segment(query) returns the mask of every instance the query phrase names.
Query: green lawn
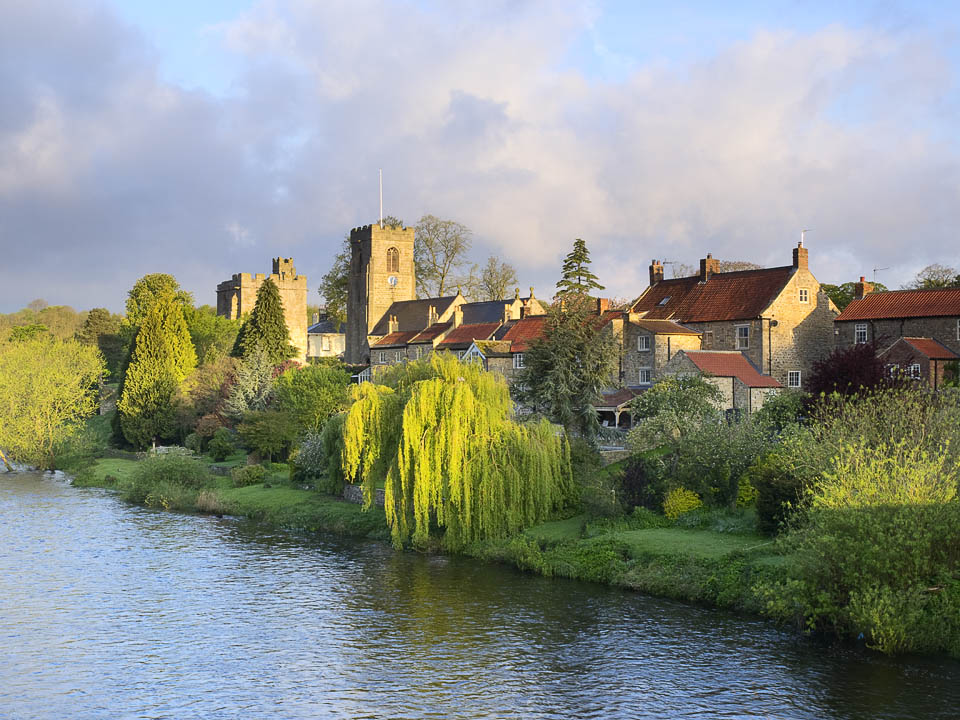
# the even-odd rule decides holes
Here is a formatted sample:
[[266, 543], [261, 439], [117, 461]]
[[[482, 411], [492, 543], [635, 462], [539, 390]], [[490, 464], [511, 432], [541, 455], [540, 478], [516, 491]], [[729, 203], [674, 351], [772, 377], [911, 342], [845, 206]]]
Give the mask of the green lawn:
[[583, 527], [588, 515], [582, 514], [564, 520], [549, 522], [538, 525], [525, 531], [526, 535], [542, 543], [551, 544], [579, 538]]
[[708, 530], [693, 530], [677, 528], [656, 528], [654, 529], [630, 530], [611, 533], [609, 537], [628, 543], [632, 557], [640, 557], [646, 555], [682, 555], [707, 559], [717, 559], [733, 553], [754, 549], [773, 548], [770, 538], [758, 535], [735, 535], [712, 532]]

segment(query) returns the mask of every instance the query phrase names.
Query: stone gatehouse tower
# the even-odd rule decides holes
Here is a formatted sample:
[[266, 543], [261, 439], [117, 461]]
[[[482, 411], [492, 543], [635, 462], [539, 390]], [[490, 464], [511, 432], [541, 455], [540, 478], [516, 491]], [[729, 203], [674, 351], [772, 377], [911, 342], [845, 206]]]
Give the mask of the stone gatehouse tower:
[[374, 224], [352, 229], [350, 235], [351, 260], [348, 290], [345, 361], [354, 364], [369, 363], [370, 355], [368, 336], [394, 302], [414, 300], [416, 296], [414, 258], [414, 229]]
[[297, 274], [292, 258], [283, 258], [279, 257], [272, 260], [272, 272], [268, 277], [263, 273], [237, 273], [229, 280], [219, 283], [217, 287], [217, 314], [232, 319], [237, 319], [251, 312], [255, 304], [257, 291], [264, 281], [269, 277], [278, 288], [292, 345], [298, 349], [295, 358], [305, 363], [307, 350], [307, 276]]

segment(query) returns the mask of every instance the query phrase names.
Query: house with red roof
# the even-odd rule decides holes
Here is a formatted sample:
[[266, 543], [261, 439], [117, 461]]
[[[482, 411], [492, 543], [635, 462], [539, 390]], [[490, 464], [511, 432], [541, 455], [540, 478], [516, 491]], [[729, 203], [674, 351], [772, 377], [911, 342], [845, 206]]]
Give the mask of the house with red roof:
[[[700, 347], [704, 350], [735, 351], [743, 354], [762, 373], [789, 387], [802, 388], [814, 364], [828, 355], [833, 348], [833, 321], [839, 312], [809, 269], [808, 252], [801, 242], [793, 251], [792, 264], [778, 267], [717, 273], [717, 261], [709, 254], [700, 261], [700, 273], [687, 277], [664, 280], [662, 263], [654, 260], [650, 267], [650, 286], [629, 308], [628, 322], [670, 321], [700, 334]], [[624, 345], [624, 367], [643, 362], [638, 356], [646, 351]], [[655, 363], [636, 367], [651, 367], [653, 380], [657, 375]], [[668, 364], [673, 356], [672, 347], [665, 355]], [[637, 360], [627, 358], [628, 353], [637, 353]]]
[[947, 371], [951, 364], [960, 360], [960, 355], [937, 340], [930, 338], [922, 338], [902, 337], [878, 354], [890, 373], [924, 381], [935, 390], [942, 387], [947, 376]]
[[[960, 288], [926, 289], [874, 292], [871, 284], [862, 277], [855, 287], [854, 299], [835, 320], [836, 347], [842, 348], [861, 343], [873, 343], [876, 347], [891, 349], [901, 338], [926, 339], [944, 346], [954, 353], [960, 354]], [[931, 345], [926, 347], [932, 352], [939, 352]]]
[[768, 397], [783, 389], [783, 385], [771, 376], [762, 374], [744, 351], [690, 350], [680, 350], [672, 357], [663, 370], [663, 375], [702, 375], [706, 381], [716, 386], [722, 394], [721, 410], [740, 411], [749, 414], [760, 409]]

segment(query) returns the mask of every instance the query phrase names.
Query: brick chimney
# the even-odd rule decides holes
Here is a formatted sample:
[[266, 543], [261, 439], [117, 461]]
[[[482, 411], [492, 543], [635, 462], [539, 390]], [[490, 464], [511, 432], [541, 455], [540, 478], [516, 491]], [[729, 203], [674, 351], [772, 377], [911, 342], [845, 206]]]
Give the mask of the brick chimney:
[[797, 247], [793, 249], [793, 267], [797, 269], [808, 269], [808, 250], [803, 247], [802, 241], [800, 241]]
[[717, 272], [718, 261], [712, 258], [712, 254], [708, 253], [706, 258], [700, 260], [700, 272], [699, 274], [700, 282], [706, 282], [711, 275]]
[[453, 328], [457, 328], [462, 324], [463, 320], [463, 315], [462, 311], [461, 306], [458, 305], [455, 309], [453, 315]]
[[389, 316], [388, 323], [388, 333], [394, 333], [399, 331], [398, 321], [396, 316]]
[[663, 265], [658, 260], [654, 259], [649, 267], [649, 285], [652, 287], [664, 279], [664, 272]]
[[855, 283], [854, 290], [854, 299], [857, 300], [863, 299], [863, 297], [873, 291], [873, 285], [865, 280], [865, 276], [860, 276], [859, 282]]
[[428, 327], [438, 322], [438, 315], [435, 306], [431, 305], [428, 308], [427, 328]]
[[596, 306], [597, 314], [601, 315], [609, 309], [610, 300], [607, 298], [596, 298]]

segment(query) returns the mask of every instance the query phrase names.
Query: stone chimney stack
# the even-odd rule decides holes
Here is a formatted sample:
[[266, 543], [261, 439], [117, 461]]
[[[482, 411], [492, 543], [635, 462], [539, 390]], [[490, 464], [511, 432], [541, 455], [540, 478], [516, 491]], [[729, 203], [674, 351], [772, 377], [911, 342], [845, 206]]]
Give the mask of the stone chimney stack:
[[663, 265], [658, 260], [654, 259], [649, 267], [649, 285], [652, 287], [664, 279], [664, 272]]
[[609, 309], [609, 305], [610, 301], [608, 298], [597, 298], [596, 301], [597, 314], [601, 315]]
[[391, 315], [388, 320], [388, 333], [394, 333], [399, 331], [399, 326], [397, 318], [398, 317]]
[[854, 290], [854, 299], [857, 300], [863, 299], [863, 297], [873, 291], [873, 285], [865, 280], [865, 276], [860, 276], [859, 282], [855, 283]]
[[427, 326], [428, 327], [438, 322], [438, 315], [435, 306], [430, 305], [428, 309], [428, 313]]
[[699, 276], [700, 282], [706, 282], [711, 275], [717, 272], [718, 261], [712, 258], [712, 254], [708, 253], [706, 258], [700, 260], [700, 271]]
[[808, 250], [803, 247], [802, 241], [800, 241], [797, 247], [793, 249], [793, 267], [797, 269], [808, 269]]
[[319, 321], [320, 315], [319, 313], [313, 313], [312, 316], [312, 324], [315, 325], [320, 322]]
[[453, 316], [453, 328], [457, 328], [462, 324], [463, 320], [463, 315], [461, 307], [457, 306], [454, 311]]

